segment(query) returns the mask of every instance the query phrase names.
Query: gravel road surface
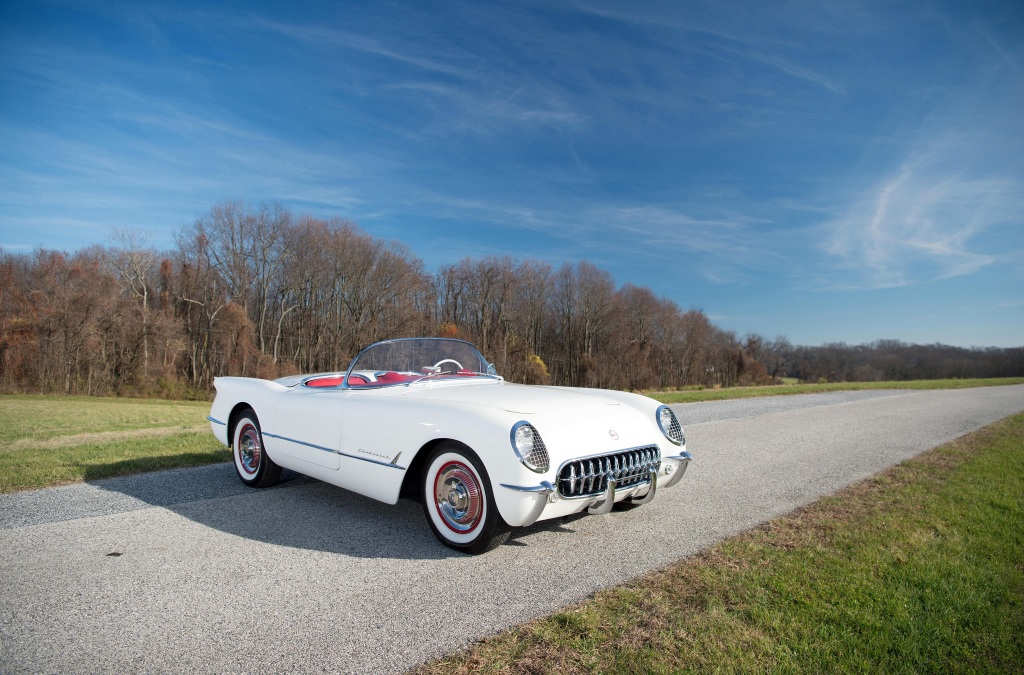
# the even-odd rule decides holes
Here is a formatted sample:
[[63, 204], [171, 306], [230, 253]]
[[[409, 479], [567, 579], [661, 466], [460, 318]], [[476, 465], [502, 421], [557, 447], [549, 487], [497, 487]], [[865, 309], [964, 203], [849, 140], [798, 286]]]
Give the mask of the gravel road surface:
[[748, 528], [1024, 408], [1024, 386], [932, 392], [848, 392], [673, 406], [685, 426], [694, 462], [678, 486], [660, 492], [652, 504], [624, 512], [544, 522], [519, 532], [510, 543], [482, 557], [464, 557], [435, 542], [416, 502], [388, 506], [294, 474], [283, 485], [263, 492], [243, 488], [227, 463], [0, 496], [0, 672], [399, 672], [517, 623], [544, 614], [700, 550], [729, 535]]

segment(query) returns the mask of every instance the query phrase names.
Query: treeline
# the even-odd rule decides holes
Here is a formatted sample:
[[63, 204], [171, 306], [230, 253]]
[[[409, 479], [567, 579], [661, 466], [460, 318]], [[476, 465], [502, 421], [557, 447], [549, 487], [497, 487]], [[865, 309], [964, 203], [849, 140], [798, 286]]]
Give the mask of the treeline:
[[799, 347], [791, 349], [787, 361], [787, 375], [809, 382], [882, 381], [1014, 377], [1024, 376], [1024, 348], [964, 348], [939, 344], [924, 345], [910, 344], [894, 340], [880, 340], [872, 343], [853, 346], [842, 343], [832, 343], [817, 347]]
[[207, 395], [215, 375], [274, 377], [292, 373], [343, 370], [360, 348], [383, 338], [419, 335], [452, 336], [474, 341], [507, 379], [523, 382], [630, 389], [727, 386], [766, 383], [784, 375], [813, 380], [1002, 375], [1021, 374], [1021, 350], [965, 350], [953, 347], [875, 346], [792, 347], [785, 339], [734, 335], [715, 326], [701, 310], [684, 310], [645, 287], [617, 286], [609, 273], [585, 261], [556, 268], [541, 261], [494, 257], [461, 260], [430, 273], [406, 245], [373, 237], [348, 221], [297, 217], [277, 204], [250, 205], [228, 201], [177, 233], [175, 249], [157, 253], [134, 231], [117, 231], [109, 244], [69, 253], [41, 249], [29, 254], [0, 253], [0, 385], [4, 390], [96, 394]]

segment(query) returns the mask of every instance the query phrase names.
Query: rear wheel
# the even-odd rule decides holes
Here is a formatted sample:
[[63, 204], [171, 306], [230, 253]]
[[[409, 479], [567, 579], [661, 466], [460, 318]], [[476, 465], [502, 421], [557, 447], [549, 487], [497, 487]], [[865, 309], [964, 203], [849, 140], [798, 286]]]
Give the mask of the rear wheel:
[[232, 447], [235, 467], [240, 480], [246, 485], [259, 488], [272, 486], [278, 482], [282, 468], [272, 461], [265, 451], [260, 426], [254, 411], [248, 409], [242, 412], [234, 427]]
[[497, 511], [486, 472], [476, 455], [466, 447], [453, 443], [445, 443], [433, 451], [427, 460], [422, 478], [422, 499], [426, 517], [435, 535], [445, 545], [465, 553], [478, 554], [491, 550], [507, 540], [511, 530]]

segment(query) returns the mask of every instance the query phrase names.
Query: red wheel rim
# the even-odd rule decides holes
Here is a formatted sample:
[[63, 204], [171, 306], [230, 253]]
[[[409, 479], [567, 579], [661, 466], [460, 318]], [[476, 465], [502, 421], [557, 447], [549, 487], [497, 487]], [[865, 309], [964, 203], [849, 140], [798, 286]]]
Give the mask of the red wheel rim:
[[239, 433], [236, 453], [239, 461], [239, 465], [244, 472], [251, 476], [257, 473], [260, 465], [262, 452], [258, 430], [250, 423], [246, 423]]
[[482, 518], [484, 493], [476, 476], [467, 465], [457, 461], [451, 461], [444, 464], [438, 471], [434, 481], [434, 500], [436, 509], [442, 521], [449, 529], [458, 534], [466, 534], [472, 532], [479, 524]]

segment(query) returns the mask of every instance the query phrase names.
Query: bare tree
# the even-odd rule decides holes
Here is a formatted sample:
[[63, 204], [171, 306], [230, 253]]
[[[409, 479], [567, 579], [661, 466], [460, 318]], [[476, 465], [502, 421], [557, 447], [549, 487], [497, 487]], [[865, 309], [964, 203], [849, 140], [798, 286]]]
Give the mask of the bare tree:
[[140, 229], [114, 228], [111, 237], [113, 244], [106, 262], [107, 266], [124, 293], [137, 299], [142, 323], [140, 328], [143, 348], [143, 378], [149, 374], [149, 339], [150, 335], [149, 312], [151, 285], [156, 269], [158, 257], [155, 251], [148, 246], [148, 238]]
[[762, 363], [766, 368], [771, 379], [776, 380], [787, 370], [792, 358], [792, 346], [787, 338], [782, 335], [778, 335], [773, 340], [763, 343], [764, 354], [761, 359]]

